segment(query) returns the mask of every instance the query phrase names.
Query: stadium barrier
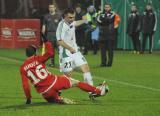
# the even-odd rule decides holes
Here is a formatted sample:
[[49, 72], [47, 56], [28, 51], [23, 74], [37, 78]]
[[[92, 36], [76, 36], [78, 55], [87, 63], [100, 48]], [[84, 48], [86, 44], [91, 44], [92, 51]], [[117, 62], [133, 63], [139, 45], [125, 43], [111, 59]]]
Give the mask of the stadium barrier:
[[40, 20], [36, 19], [0, 19], [0, 48], [24, 48], [28, 46], [30, 44], [39, 45], [40, 43]]

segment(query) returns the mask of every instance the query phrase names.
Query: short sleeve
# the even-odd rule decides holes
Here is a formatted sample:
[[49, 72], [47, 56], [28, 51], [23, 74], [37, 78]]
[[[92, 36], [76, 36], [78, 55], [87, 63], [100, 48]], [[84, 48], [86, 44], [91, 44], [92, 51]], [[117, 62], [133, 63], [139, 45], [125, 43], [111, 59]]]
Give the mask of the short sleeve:
[[64, 30], [63, 28], [64, 26], [63, 27], [64, 22], [61, 21], [58, 25], [56, 32], [56, 35], [57, 41], [62, 40], [64, 33], [63, 29]]

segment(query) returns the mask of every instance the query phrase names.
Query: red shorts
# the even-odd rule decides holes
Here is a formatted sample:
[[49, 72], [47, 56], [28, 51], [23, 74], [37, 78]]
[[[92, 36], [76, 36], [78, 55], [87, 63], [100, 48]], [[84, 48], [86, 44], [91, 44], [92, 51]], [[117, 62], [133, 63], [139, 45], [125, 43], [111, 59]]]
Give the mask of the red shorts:
[[71, 84], [70, 78], [64, 75], [60, 75], [62, 76], [57, 76], [57, 79], [55, 83], [52, 88], [47, 91], [46, 93], [42, 94], [45, 99], [49, 102], [59, 102], [60, 98], [59, 93], [60, 90], [65, 89], [71, 88], [72, 85]]

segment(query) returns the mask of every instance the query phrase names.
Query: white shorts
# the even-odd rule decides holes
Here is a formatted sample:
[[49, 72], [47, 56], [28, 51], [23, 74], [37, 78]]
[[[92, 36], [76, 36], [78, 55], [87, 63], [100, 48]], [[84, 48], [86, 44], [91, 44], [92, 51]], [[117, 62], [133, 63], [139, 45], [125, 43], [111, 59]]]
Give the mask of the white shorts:
[[87, 62], [85, 58], [81, 53], [82, 52], [77, 52], [73, 54], [72, 53], [69, 57], [61, 58], [60, 59], [60, 71], [63, 72], [69, 72], [73, 70], [73, 69], [82, 65], [87, 64]]

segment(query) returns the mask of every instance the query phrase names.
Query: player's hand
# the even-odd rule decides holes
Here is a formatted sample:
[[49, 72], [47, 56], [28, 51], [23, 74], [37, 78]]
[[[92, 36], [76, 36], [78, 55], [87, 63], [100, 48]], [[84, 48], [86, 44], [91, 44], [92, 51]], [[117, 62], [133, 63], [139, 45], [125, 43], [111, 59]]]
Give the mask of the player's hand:
[[87, 16], [85, 14], [83, 17], [82, 15], [82, 20], [87, 20]]
[[69, 49], [69, 50], [72, 54], [76, 53], [76, 50], [72, 48]]
[[31, 99], [28, 98], [26, 101], [26, 104], [31, 104]]

